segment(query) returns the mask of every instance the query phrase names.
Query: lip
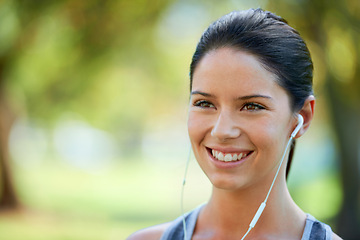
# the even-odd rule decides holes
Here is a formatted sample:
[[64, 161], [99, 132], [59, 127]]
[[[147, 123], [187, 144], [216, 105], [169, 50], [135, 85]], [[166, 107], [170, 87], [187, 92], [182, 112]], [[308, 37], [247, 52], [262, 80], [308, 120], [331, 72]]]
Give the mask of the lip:
[[226, 162], [220, 161], [213, 157], [212, 153], [211, 152], [212, 149], [223, 152], [230, 153], [245, 152], [249, 152], [249, 150], [242, 150], [231, 148], [212, 148], [206, 147], [206, 150], [211, 160], [211, 161], [215, 166], [216, 167], [222, 169], [228, 169], [237, 167], [247, 161], [254, 151], [250, 151], [250, 152], [246, 157], [241, 159], [242, 160]]

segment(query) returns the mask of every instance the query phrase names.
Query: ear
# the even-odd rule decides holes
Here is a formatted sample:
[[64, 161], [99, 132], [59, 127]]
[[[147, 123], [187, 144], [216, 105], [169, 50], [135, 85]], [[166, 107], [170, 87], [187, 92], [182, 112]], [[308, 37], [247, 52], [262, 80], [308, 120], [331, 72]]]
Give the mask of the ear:
[[303, 106], [298, 113], [301, 114], [304, 119], [304, 123], [295, 137], [296, 138], [298, 138], [302, 136], [307, 130], [309, 128], [314, 115], [315, 99], [316, 98], [312, 95], [306, 99], [304, 104]]

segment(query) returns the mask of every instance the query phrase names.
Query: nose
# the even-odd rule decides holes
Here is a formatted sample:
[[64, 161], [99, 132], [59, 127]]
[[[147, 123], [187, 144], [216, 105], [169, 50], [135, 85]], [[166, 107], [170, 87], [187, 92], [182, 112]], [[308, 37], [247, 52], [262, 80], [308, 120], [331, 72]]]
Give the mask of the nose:
[[211, 135], [221, 141], [225, 141], [229, 139], [233, 139], [239, 137], [241, 133], [241, 131], [237, 123], [231, 113], [221, 112], [218, 116], [214, 125], [211, 132]]

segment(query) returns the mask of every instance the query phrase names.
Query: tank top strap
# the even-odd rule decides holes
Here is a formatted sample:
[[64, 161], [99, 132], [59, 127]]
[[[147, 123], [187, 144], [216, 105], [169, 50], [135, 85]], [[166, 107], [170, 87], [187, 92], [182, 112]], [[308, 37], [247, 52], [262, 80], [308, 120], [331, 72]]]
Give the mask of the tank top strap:
[[[160, 240], [183, 240], [184, 238], [183, 223], [183, 218], [184, 217], [180, 216], [172, 222], [172, 223], [164, 232]], [[187, 235], [187, 239], [185, 240], [191, 240], [194, 231], [198, 216], [200, 212], [204, 205], [204, 204], [185, 214], [186, 229]]]
[[303, 234], [301, 240], [331, 240], [332, 238], [332, 232], [331, 227], [326, 224], [319, 221], [309, 214], [307, 214], [307, 217]]

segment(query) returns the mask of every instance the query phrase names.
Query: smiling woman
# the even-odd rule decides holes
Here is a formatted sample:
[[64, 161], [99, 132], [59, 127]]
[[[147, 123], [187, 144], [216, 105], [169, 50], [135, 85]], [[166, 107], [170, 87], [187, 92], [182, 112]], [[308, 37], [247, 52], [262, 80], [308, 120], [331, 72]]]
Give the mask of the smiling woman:
[[320, 222], [310, 215], [303, 212], [291, 198], [286, 183], [286, 169], [289, 168], [294, 144], [293, 138], [300, 138], [309, 127], [313, 117], [315, 101], [312, 91], [312, 62], [306, 45], [297, 32], [287, 24], [285, 20], [269, 12], [258, 9], [251, 9], [246, 11], [233, 12], [221, 18], [208, 27], [202, 36], [194, 54], [190, 68], [190, 87], [191, 93], [188, 123], [188, 131], [193, 151], [200, 166], [212, 184], [212, 194], [207, 204], [201, 206], [172, 222], [144, 229], [132, 235], [128, 239], [242, 239], [246, 237], [250, 239], [340, 239], [328, 225]]
[[[194, 153], [199, 164], [214, 186], [221, 189], [234, 190], [241, 190], [245, 187], [253, 187], [253, 189], [261, 189], [259, 197], [264, 194], [269, 186], [262, 178], [266, 177], [271, 180], [284, 150], [291, 130], [295, 127], [297, 120], [292, 113], [289, 98], [285, 90], [277, 84], [275, 76], [264, 69], [256, 58], [250, 54], [224, 47], [209, 53], [198, 65], [193, 77], [194, 79], [192, 87], [191, 104], [189, 112], [188, 129]], [[233, 161], [224, 161], [235, 155], [242, 157]], [[212, 150], [217, 156], [211, 156]]]

